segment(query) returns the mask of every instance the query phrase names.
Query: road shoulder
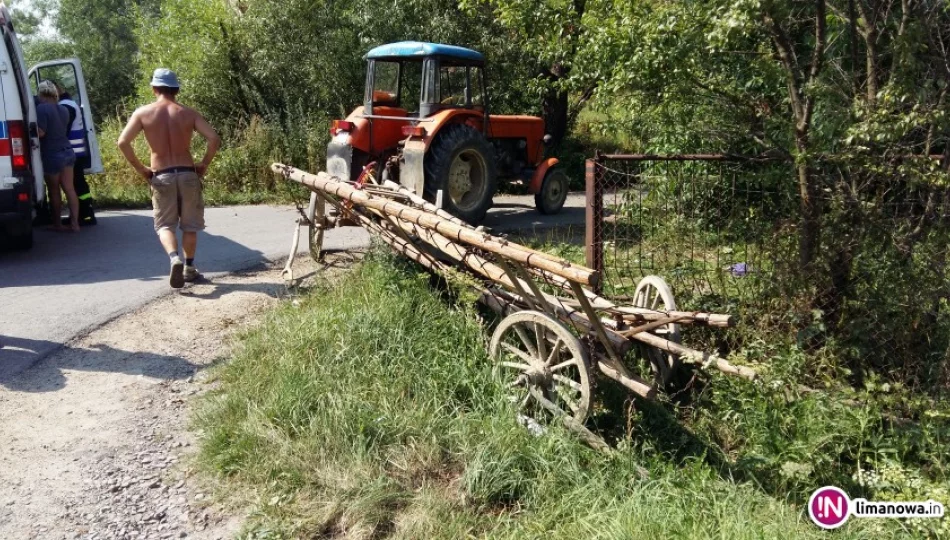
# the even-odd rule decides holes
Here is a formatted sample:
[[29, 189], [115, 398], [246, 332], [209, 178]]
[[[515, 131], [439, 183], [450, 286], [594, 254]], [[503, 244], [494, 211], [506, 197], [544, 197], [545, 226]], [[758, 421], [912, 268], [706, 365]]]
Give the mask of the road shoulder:
[[[289, 294], [277, 267], [261, 271], [224, 276], [187, 288], [184, 294], [172, 294], [124, 315], [76, 339], [0, 387], [0, 485], [8, 486], [0, 496], [0, 538], [228, 538], [238, 532], [242, 519], [241, 509], [227, 508], [216, 502], [224, 499], [205, 483], [199, 482], [190, 464], [196, 435], [188, 431], [190, 403], [213, 386], [208, 368], [227, 357], [231, 335], [253, 323], [259, 314]], [[297, 275], [312, 273], [315, 265], [298, 259]]]

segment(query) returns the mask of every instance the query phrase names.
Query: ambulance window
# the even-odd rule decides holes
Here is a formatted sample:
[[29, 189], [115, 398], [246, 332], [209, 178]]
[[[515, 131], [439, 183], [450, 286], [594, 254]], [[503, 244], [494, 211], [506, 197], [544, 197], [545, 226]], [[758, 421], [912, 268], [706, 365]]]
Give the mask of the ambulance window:
[[[39, 68], [36, 72], [37, 77], [40, 81], [49, 79], [58, 84], [65, 91], [70, 94], [73, 100], [82, 105], [82, 97], [79, 91], [75, 69], [72, 64], [60, 64]], [[31, 86], [35, 96], [36, 90], [37, 80], [31, 80]]]

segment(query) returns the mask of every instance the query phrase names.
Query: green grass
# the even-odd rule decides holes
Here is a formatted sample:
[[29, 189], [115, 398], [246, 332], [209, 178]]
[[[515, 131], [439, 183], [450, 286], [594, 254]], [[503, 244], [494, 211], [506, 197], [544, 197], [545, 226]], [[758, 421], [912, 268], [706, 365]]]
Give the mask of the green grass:
[[[855, 468], [823, 461], [841, 447], [862, 440], [861, 428], [850, 428], [837, 437], [834, 421], [853, 422], [838, 409], [823, 409], [824, 401], [804, 398], [795, 407], [776, 407], [779, 393], [763, 395], [741, 382], [713, 380], [696, 402], [706, 413], [691, 413], [666, 406], [635, 404], [605, 381], [597, 388], [604, 398], [591, 425], [607, 434], [620, 450], [612, 456], [600, 455], [557, 427], [537, 438], [516, 423], [499, 381], [495, 380], [485, 351], [486, 325], [474, 309], [432, 289], [429, 276], [388, 256], [375, 253], [337, 283], [318, 287], [296, 304], [285, 304], [268, 315], [259, 327], [241, 335], [234, 358], [216, 369], [220, 387], [201, 403], [195, 422], [202, 438], [199, 463], [224, 493], [254, 508], [244, 538], [570, 538], [825, 538], [803, 513], [803, 493], [817, 482]], [[842, 538], [880, 538], [899, 533], [892, 523], [852, 521], [835, 535]], [[785, 466], [798, 483], [781, 481], [783, 461], [808, 461], [810, 452], [817, 456], [816, 473]]]

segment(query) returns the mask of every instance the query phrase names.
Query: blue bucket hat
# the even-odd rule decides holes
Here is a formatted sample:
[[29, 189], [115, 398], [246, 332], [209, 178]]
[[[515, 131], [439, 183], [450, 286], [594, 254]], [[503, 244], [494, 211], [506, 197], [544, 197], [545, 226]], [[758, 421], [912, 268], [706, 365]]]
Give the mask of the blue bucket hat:
[[157, 87], [180, 88], [180, 86], [177, 75], [174, 71], [164, 68], [159, 68], [154, 71], [150, 86]]

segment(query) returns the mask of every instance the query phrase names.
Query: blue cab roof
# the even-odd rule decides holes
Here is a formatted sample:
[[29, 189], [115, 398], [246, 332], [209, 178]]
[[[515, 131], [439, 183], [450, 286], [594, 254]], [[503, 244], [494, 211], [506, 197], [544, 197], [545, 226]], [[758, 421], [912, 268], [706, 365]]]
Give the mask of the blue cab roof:
[[484, 57], [480, 52], [458, 46], [412, 41], [401, 42], [383, 45], [370, 50], [366, 55], [366, 59], [419, 58], [426, 56], [441, 56], [470, 61], [484, 62]]

